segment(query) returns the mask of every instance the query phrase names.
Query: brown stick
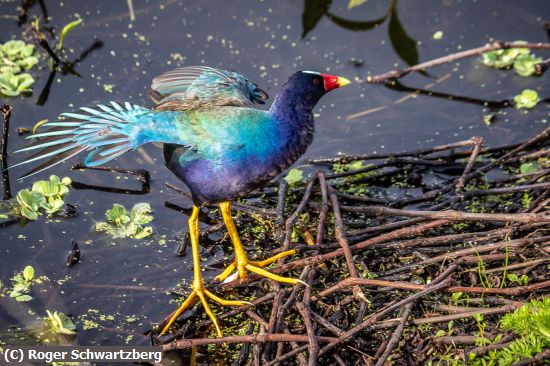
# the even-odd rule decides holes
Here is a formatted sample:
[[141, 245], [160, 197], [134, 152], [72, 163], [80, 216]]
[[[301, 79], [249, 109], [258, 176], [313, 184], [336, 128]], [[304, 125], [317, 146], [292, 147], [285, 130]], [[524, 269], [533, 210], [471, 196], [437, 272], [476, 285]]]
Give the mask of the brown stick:
[[462, 174], [457, 181], [455, 187], [455, 191], [460, 192], [466, 183], [466, 179], [472, 168], [481, 150], [484, 141], [483, 137], [475, 136], [470, 139], [473, 141], [474, 147], [471, 154], [467, 164]]
[[383, 353], [378, 360], [374, 366], [383, 366], [389, 356], [400, 340], [407, 322], [412, 310], [414, 303], [410, 303], [404, 306], [402, 313], [400, 323], [394, 331], [390, 339], [386, 345]]
[[278, 364], [298, 354], [307, 350], [308, 349], [308, 345], [304, 345], [304, 346], [299, 347], [292, 350], [292, 351], [288, 352], [265, 364], [264, 366], [273, 366]]
[[[490, 308], [468, 312], [439, 316], [412, 319], [409, 324], [416, 325], [431, 323], [442, 323], [460, 319], [472, 317], [478, 315], [489, 315], [506, 313], [514, 311], [519, 307], [512, 305], [506, 305], [501, 307], [495, 308]], [[376, 330], [381, 329], [392, 328], [398, 325], [401, 322], [398, 320], [388, 320], [373, 325], [370, 329]]]
[[[362, 286], [374, 286], [396, 288], [414, 291], [421, 291], [428, 289], [429, 285], [416, 284], [408, 282], [392, 281], [356, 278], [346, 278], [335, 285], [319, 292], [316, 295], [312, 296], [312, 301], [316, 301], [331, 294], [346, 288], [359, 285]], [[511, 288], [493, 288], [477, 287], [455, 286], [450, 286], [443, 291], [452, 292], [491, 294], [506, 295], [517, 296], [529, 292], [550, 287], [550, 280], [530, 285]]]
[[448, 279], [439, 283], [398, 302], [366, 318], [363, 322], [347, 331], [336, 340], [331, 342], [320, 350], [319, 355], [323, 355], [331, 349], [341, 343], [348, 340], [359, 332], [372, 325], [386, 315], [405, 305], [433, 292], [438, 291], [448, 286], [452, 280]]
[[[408, 236], [419, 235], [425, 231], [445, 225], [450, 222], [447, 220], [435, 220], [419, 225], [411, 226], [399, 229], [361, 242], [350, 246], [351, 251], [368, 248], [367, 247], [394, 239]], [[272, 273], [281, 273], [305, 267], [306, 265], [310, 265], [314, 266], [331, 259], [344, 255], [343, 249], [337, 249], [332, 252], [303, 259], [292, 262], [272, 269]]]
[[303, 318], [309, 340], [308, 347], [309, 355], [308, 366], [315, 366], [317, 363], [317, 356], [319, 352], [320, 348], [316, 338], [311, 316], [310, 307], [311, 295], [311, 285], [313, 281], [315, 274], [315, 270], [310, 270], [307, 276], [307, 282], [310, 286], [307, 286], [304, 290], [303, 301], [296, 304], [297, 309]]
[[375, 154], [351, 156], [343, 156], [332, 158], [325, 158], [310, 160], [307, 162], [316, 164], [325, 163], [347, 163], [358, 160], [366, 160], [383, 159], [392, 157], [415, 156], [428, 154], [472, 145], [472, 139], [440, 145], [414, 150], [381, 154]]
[[321, 207], [319, 215], [319, 222], [318, 224], [315, 243], [319, 246], [323, 241], [326, 221], [329, 207], [328, 204], [328, 191], [324, 172], [318, 172], [317, 175], [321, 191], [322, 200]]
[[[434, 339], [436, 343], [438, 343], [452, 345], [456, 346], [457, 345], [472, 344], [476, 344], [480, 339], [480, 337], [471, 335], [462, 335], [458, 336], [444, 336], [438, 337]], [[484, 337], [491, 340], [494, 339], [494, 336], [490, 336], [488, 337], [486, 336]]]
[[318, 314], [313, 311], [310, 311], [311, 314], [314, 320], [319, 324], [337, 336], [343, 335], [344, 331], [343, 330], [334, 325], [330, 322]]
[[[282, 249], [284, 251], [289, 249], [292, 230], [301, 212], [305, 209], [313, 191], [313, 186], [316, 180], [316, 176], [313, 176], [308, 183], [301, 201], [298, 206], [285, 223], [285, 232]], [[269, 322], [269, 326], [267, 329], [267, 333], [273, 333], [276, 329], [278, 323], [279, 325], [282, 318], [279, 322], [279, 310], [282, 300], [282, 295], [280, 286], [276, 281], [273, 286], [276, 294], [272, 307]], [[267, 359], [271, 349], [271, 345], [268, 343], [265, 347], [263, 354], [263, 358]], [[277, 261], [280, 266], [284, 264], [286, 258], [282, 258]], [[296, 287], [293, 292], [295, 296], [297, 289]]]
[[423, 71], [428, 68], [443, 64], [452, 62], [461, 59], [473, 56], [479, 55], [486, 52], [501, 49], [507, 49], [521, 47], [521, 48], [538, 49], [550, 49], [550, 44], [544, 43], [531, 43], [521, 44], [513, 42], [493, 42], [483, 46], [449, 55], [399, 70], [392, 70], [383, 74], [371, 77], [367, 81], [371, 83], [380, 83], [388, 81], [390, 79], [398, 79], [410, 73], [414, 72]]
[[530, 358], [524, 359], [520, 361], [514, 363], [509, 366], [520, 366], [537, 365], [542, 361], [550, 359], [550, 349], [547, 349], [542, 352]]
[[434, 211], [428, 211], [408, 210], [389, 208], [381, 206], [341, 206], [342, 210], [350, 212], [363, 213], [367, 213], [377, 215], [387, 215], [413, 217], [424, 217], [432, 219], [441, 219], [455, 221], [489, 221], [512, 222], [532, 223], [543, 222], [550, 222], [550, 215], [546, 214], [526, 213], [504, 214], [493, 214], [471, 213], [452, 210]]
[[[503, 271], [508, 271], [527, 267], [532, 266], [536, 266], [543, 263], [550, 261], [550, 257], [546, 257], [546, 258], [535, 259], [523, 262], [518, 263], [510, 264], [507, 266], [495, 268], [487, 269], [483, 272], [487, 273], [491, 273]], [[470, 272], [479, 270], [476, 268], [474, 269], [468, 269], [464, 271], [466, 272]]]
[[[171, 343], [163, 345], [163, 351], [165, 352], [173, 350], [183, 349], [212, 344], [223, 344], [246, 343], [253, 343], [251, 344], [270, 342], [308, 342], [310, 338], [306, 335], [276, 333], [271, 334], [264, 334], [237, 336], [233, 336], [214, 338], [201, 338], [181, 339]], [[321, 343], [330, 343], [338, 339], [333, 337], [316, 336], [316, 340]]]
[[[329, 187], [329, 195], [333, 209], [333, 213], [335, 218], [335, 235], [338, 242], [343, 250], [350, 277], [353, 278], [359, 278], [358, 272], [353, 262], [353, 258], [351, 250], [349, 246], [349, 242], [346, 234], [344, 230], [344, 226], [342, 218], [340, 211], [340, 207], [338, 202], [338, 198], [335, 190], [331, 187]], [[366, 302], [366, 297], [359, 287], [357, 286], [353, 288], [353, 292], [356, 297]]]
[[3, 126], [2, 135], [1, 139], [2, 147], [0, 158], [1, 167], [2, 171], [3, 189], [3, 200], [6, 200], [12, 198], [9, 178], [7, 158], [7, 149], [9, 130], [10, 119], [12, 110], [11, 106], [5, 103], [0, 109], [0, 111], [3, 117]]

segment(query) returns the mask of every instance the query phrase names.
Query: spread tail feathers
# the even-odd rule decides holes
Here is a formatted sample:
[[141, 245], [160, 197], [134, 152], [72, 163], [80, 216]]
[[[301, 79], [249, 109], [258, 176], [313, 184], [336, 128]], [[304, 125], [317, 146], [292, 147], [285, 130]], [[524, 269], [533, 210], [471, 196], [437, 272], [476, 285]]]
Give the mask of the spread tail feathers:
[[22, 162], [12, 166], [13, 167], [45, 159], [47, 160], [20, 178], [24, 178], [42, 171], [58, 164], [84, 151], [89, 151], [84, 163], [88, 166], [97, 166], [112, 160], [130, 150], [135, 149], [141, 145], [139, 141], [140, 123], [143, 117], [151, 113], [149, 109], [128, 103], [121, 105], [112, 101], [109, 106], [99, 104], [94, 108], [83, 108], [77, 113], [63, 113], [65, 120], [46, 123], [45, 126], [52, 127], [45, 132], [35, 134], [26, 138], [41, 138], [38, 142], [28, 147], [17, 150], [15, 153], [37, 150], [39, 151]]

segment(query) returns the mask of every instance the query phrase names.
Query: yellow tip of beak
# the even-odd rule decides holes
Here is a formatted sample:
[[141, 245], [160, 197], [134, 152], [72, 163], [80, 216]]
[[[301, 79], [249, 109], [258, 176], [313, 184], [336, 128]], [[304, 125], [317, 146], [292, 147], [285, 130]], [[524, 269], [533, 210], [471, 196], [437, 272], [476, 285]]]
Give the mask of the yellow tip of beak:
[[340, 87], [344, 87], [351, 83], [351, 81], [347, 79], [342, 77], [338, 77], [338, 86]]

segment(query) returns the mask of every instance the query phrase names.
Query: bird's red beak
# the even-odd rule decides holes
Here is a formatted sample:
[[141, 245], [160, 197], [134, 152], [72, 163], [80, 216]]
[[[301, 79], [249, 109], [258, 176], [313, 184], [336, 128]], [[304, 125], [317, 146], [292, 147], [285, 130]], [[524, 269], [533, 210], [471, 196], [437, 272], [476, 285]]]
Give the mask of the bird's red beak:
[[320, 75], [323, 77], [324, 83], [325, 92], [327, 92], [334, 89], [346, 86], [346, 85], [351, 84], [349, 80], [345, 78], [326, 74], [321, 73]]

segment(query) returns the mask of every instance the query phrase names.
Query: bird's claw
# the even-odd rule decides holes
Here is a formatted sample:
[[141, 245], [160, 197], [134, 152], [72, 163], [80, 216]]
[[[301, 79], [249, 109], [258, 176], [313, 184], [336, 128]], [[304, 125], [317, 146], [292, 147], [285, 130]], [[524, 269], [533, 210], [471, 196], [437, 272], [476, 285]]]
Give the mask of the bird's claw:
[[160, 335], [165, 334], [173, 324], [179, 316], [194, 304], [193, 300], [198, 297], [203, 305], [205, 311], [211, 320], [215, 327], [219, 338], [223, 336], [216, 317], [212, 311], [206, 299], [207, 297], [221, 305], [226, 306], [232, 306], [255, 305], [252, 303], [247, 301], [235, 300], [226, 300], [219, 297], [206, 289], [202, 285], [199, 287], [194, 287], [190, 295], [185, 300], [181, 306], [174, 312], [162, 329]]
[[248, 261], [247, 257], [240, 259], [238, 256], [222, 273], [215, 277], [215, 280], [226, 283], [234, 280], [238, 277], [241, 281], [245, 280], [247, 276], [246, 272], [249, 271], [282, 283], [296, 284], [301, 283], [307, 286], [307, 284], [301, 280], [277, 275], [262, 268], [273, 263], [279, 259], [291, 255], [296, 254], [296, 250], [292, 249], [284, 252], [279, 253], [276, 255], [261, 261]]

